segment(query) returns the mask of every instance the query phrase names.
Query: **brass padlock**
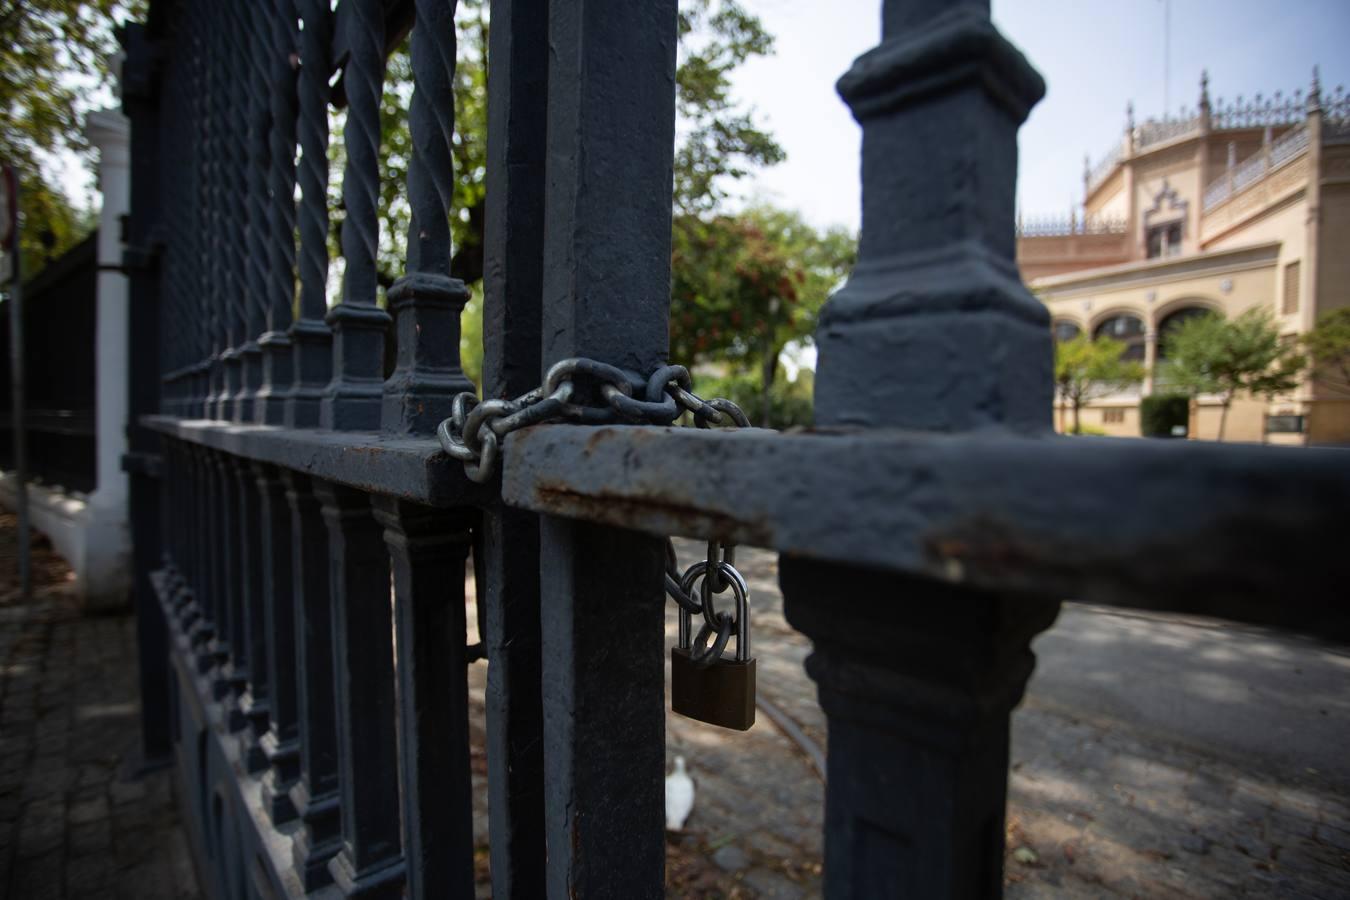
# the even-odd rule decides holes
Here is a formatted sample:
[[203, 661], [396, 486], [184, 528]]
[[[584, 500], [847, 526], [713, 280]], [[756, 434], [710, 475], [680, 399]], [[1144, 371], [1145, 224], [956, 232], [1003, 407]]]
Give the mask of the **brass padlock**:
[[[750, 655], [749, 605], [747, 584], [738, 571], [726, 561], [717, 563], [717, 572], [729, 585], [735, 598], [736, 612], [734, 620], [725, 613], [714, 613], [712, 603], [712, 592], [707, 582], [709, 562], [699, 561], [691, 566], [682, 579], [681, 590], [687, 595], [702, 576], [701, 596], [706, 620], [696, 637], [691, 641], [692, 622], [690, 611], [680, 608], [679, 644], [671, 650], [672, 674], [672, 708], [674, 712], [704, 722], [741, 731], [747, 730], [755, 723], [756, 661]], [[734, 629], [736, 642], [735, 659], [729, 659], [722, 653]]]

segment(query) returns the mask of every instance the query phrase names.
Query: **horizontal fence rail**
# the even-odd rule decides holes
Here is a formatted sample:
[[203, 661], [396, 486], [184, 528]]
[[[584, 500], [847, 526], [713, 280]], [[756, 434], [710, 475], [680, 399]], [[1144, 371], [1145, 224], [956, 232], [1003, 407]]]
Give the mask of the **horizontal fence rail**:
[[[885, 2], [881, 40], [838, 83], [862, 131], [863, 226], [858, 267], [820, 316], [815, 431], [799, 433], [537, 424], [503, 440], [500, 478], [480, 485], [441, 449], [434, 431], [471, 384], [459, 363], [460, 316], [471, 293], [453, 263], [456, 7], [452, 0], [152, 0], [147, 22], [125, 29], [124, 104], [132, 123], [132, 206], [125, 257], [132, 293], [131, 481], [145, 748], [175, 761], [189, 840], [210, 897], [473, 897], [485, 841], [494, 897], [658, 897], [664, 892], [664, 552], [661, 537], [675, 532], [779, 550], [786, 614], [816, 647], [807, 665], [829, 720], [825, 890], [827, 897], [999, 895], [1010, 715], [1034, 666], [1029, 641], [1053, 622], [1062, 596], [1203, 612], [1341, 634], [1347, 619], [1330, 587], [1349, 575], [1328, 546], [1350, 494], [1350, 471], [1337, 454], [1054, 438], [1048, 313], [1021, 285], [1014, 262], [1016, 131], [1045, 90], [1039, 75], [991, 24], [987, 2]], [[667, 363], [677, 15], [675, 0], [491, 0], [483, 301], [483, 399], [520, 397], [558, 360], [582, 356], [646, 376]], [[379, 203], [391, 187], [379, 157], [386, 59], [407, 44], [413, 76], [406, 183], [391, 186], [412, 213], [404, 268], [385, 290], [378, 275]], [[474, 834], [467, 671], [486, 659], [487, 834]], [[482, 644], [469, 645], [464, 575], [472, 559]], [[1077, 223], [1071, 233], [1112, 233], [1115, 226]]]

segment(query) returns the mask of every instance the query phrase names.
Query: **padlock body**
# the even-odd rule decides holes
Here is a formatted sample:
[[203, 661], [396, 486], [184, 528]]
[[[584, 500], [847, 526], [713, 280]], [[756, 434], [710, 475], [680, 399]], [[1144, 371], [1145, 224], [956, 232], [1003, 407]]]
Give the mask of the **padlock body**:
[[755, 723], [756, 663], [754, 659], [739, 661], [724, 657], [707, 666], [697, 666], [691, 658], [689, 650], [676, 647], [671, 649], [672, 677], [672, 711], [690, 718], [727, 728], [743, 731], [747, 730]]

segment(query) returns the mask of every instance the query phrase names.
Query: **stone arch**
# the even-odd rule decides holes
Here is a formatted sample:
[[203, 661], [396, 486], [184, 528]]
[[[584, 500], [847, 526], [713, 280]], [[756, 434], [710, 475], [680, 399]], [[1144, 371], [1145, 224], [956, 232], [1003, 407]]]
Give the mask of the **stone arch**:
[[1107, 310], [1094, 318], [1091, 328], [1092, 339], [1106, 336], [1122, 342], [1126, 346], [1121, 358], [1141, 362], [1145, 359], [1148, 324], [1146, 314], [1134, 309], [1126, 307]]
[[1156, 352], [1156, 359], [1161, 361], [1167, 358], [1167, 337], [1169, 332], [1183, 322], [1196, 316], [1222, 314], [1218, 305], [1204, 299], [1191, 297], [1176, 300], [1159, 309], [1155, 314]]
[[1061, 315], [1055, 315], [1052, 319], [1051, 326], [1052, 338], [1056, 343], [1071, 340], [1084, 332], [1082, 323], [1074, 317]]

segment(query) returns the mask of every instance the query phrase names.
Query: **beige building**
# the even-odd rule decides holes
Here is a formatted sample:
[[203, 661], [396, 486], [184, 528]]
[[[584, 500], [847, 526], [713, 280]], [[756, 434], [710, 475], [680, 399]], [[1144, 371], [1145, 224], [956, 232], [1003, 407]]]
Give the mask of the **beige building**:
[[[1059, 221], [1019, 221], [1018, 260], [1024, 280], [1050, 309], [1056, 338], [1105, 334], [1127, 343], [1127, 355], [1144, 363], [1148, 374], [1137, 389], [1093, 401], [1083, 412], [1082, 424], [1116, 435], [1139, 435], [1139, 399], [1159, 388], [1168, 331], [1187, 317], [1215, 310], [1232, 317], [1256, 306], [1268, 309], [1289, 340], [1310, 330], [1320, 315], [1350, 303], [1350, 99], [1341, 88], [1323, 95], [1315, 71], [1310, 92], [1230, 104], [1210, 101], [1207, 78], [1202, 77], [1198, 111], [1173, 119], [1135, 123], [1131, 111], [1120, 145], [1096, 165], [1084, 169], [1084, 212]], [[1238, 397], [1229, 414], [1225, 439], [1279, 443], [1350, 443], [1350, 398], [1309, 378], [1291, 395], [1273, 399]], [[1190, 435], [1215, 438], [1219, 416], [1218, 398], [1201, 397], [1192, 406]]]

